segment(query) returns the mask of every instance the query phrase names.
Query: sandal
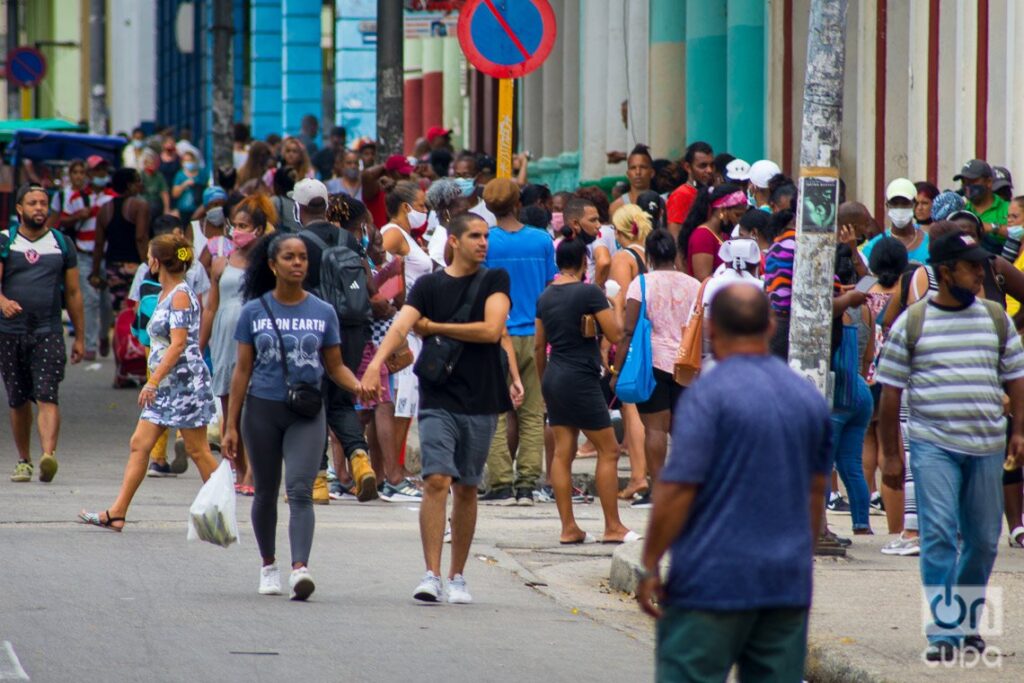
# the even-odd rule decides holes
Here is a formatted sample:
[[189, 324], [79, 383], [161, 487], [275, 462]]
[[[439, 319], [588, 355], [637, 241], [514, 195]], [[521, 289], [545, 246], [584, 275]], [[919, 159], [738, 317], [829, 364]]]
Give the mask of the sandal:
[[642, 535], [630, 529], [621, 540], [608, 540], [602, 539], [599, 543], [607, 545], [619, 545], [626, 543], [634, 542], [643, 539]]
[[582, 538], [572, 541], [559, 541], [561, 545], [565, 546], [572, 545], [582, 545], [597, 544], [597, 539], [592, 535], [588, 532], [586, 532]]
[[[103, 513], [107, 516], [105, 522], [101, 517], [100, 513], [96, 513], [81, 511], [78, 516], [81, 521], [86, 524], [95, 526], [120, 533], [123, 529], [123, 525], [126, 521], [124, 517], [112, 517], [108, 510]], [[113, 522], [122, 522], [122, 527], [117, 527], [113, 526]]]
[[642, 497], [648, 494], [650, 489], [647, 483], [645, 483], [634, 488], [628, 485], [618, 493], [618, 499], [623, 500], [631, 500], [638, 496]]
[[1009, 533], [1008, 543], [1011, 548], [1024, 548], [1024, 526], [1017, 526]]
[[250, 485], [241, 485], [238, 492], [244, 496], [250, 497], [254, 496], [255, 492], [254, 490], [254, 486]]

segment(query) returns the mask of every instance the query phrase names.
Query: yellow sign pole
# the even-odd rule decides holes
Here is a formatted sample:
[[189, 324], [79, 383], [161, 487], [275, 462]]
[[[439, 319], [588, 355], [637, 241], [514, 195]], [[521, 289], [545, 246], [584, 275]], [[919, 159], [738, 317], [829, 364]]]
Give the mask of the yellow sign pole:
[[497, 160], [497, 178], [512, 178], [513, 105], [514, 95], [514, 79], [503, 78], [499, 80], [498, 105]]
[[21, 88], [20, 90], [21, 98], [20, 96], [21, 116], [22, 119], [29, 119], [33, 118], [32, 111], [32, 97], [33, 93], [31, 88]]

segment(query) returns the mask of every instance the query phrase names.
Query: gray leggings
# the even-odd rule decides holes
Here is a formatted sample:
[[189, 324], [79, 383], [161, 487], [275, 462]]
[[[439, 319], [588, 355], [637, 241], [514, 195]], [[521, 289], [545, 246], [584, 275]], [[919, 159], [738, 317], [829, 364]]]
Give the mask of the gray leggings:
[[312, 487], [319, 468], [326, 427], [324, 411], [310, 419], [297, 416], [282, 402], [262, 399], [247, 395], [242, 413], [241, 430], [253, 475], [255, 492], [251, 510], [251, 519], [260, 553], [263, 558], [275, 557], [276, 546], [277, 502], [282, 476], [282, 462], [285, 468], [285, 486], [290, 510], [289, 535], [292, 563], [307, 563], [312, 543], [315, 521], [312, 499]]

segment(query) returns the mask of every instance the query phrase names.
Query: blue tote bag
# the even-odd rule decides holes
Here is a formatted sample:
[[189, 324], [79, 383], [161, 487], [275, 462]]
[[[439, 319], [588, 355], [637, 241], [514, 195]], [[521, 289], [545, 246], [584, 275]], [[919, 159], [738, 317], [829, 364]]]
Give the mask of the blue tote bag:
[[646, 310], [646, 289], [645, 276], [640, 274], [641, 302], [639, 316], [631, 340], [625, 364], [621, 369], [615, 391], [621, 402], [633, 404], [646, 402], [654, 392], [655, 384], [653, 369], [652, 329]]

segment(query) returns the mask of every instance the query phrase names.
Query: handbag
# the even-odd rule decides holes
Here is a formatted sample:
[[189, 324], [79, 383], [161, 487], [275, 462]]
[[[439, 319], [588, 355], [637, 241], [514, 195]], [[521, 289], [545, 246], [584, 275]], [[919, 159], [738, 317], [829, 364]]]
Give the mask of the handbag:
[[321, 411], [323, 403], [322, 395], [320, 386], [304, 382], [291, 382], [288, 371], [287, 355], [282, 336], [277, 325], [276, 320], [266, 300], [266, 295], [260, 297], [260, 301], [269, 318], [278, 340], [284, 377], [287, 390], [285, 404], [293, 412], [302, 417], [313, 418]]
[[622, 402], [634, 404], [646, 402], [654, 392], [655, 386], [652, 344], [651, 345], [652, 329], [646, 308], [646, 284], [644, 275], [639, 275], [641, 295], [640, 311], [624, 364], [620, 371], [615, 391]]
[[703, 353], [704, 293], [709, 277], [702, 282], [697, 294], [692, 312], [689, 319], [683, 328], [681, 340], [674, 365], [674, 381], [681, 386], [688, 386], [697, 376], [700, 372]]
[[595, 315], [591, 314], [584, 314], [581, 319], [581, 335], [585, 338], [596, 338], [598, 335], [598, 327]]
[[391, 354], [385, 361], [385, 365], [389, 373], [394, 374], [404, 369], [413, 364], [415, 358], [406, 341], [403, 347]]
[[[435, 386], [443, 385], [450, 377], [461, 355], [464, 345], [461, 341], [441, 335], [431, 335], [423, 340], [423, 347], [414, 366], [414, 372], [422, 381]], [[461, 305], [454, 316], [447, 323], [463, 323], [468, 322], [472, 306], [476, 299], [484, 278], [485, 268], [480, 268], [469, 285]]]

